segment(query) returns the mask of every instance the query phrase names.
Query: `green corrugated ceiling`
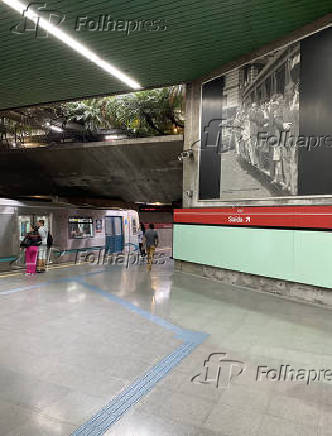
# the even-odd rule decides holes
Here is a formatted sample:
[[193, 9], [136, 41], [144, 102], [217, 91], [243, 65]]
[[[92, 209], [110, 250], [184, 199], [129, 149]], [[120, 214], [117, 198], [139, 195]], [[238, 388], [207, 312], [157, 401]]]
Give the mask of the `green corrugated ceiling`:
[[[58, 27], [88, 47], [102, 58], [111, 63], [137, 81], [144, 87], [158, 86], [183, 82], [199, 77], [236, 58], [297, 29], [331, 12], [332, 0], [172, 0], [168, 2], [164, 0], [69, 0], [53, 1], [49, 0], [45, 9], [58, 11], [66, 17]], [[13, 33], [10, 29], [22, 21], [22, 16], [0, 0], [0, 109], [126, 91], [130, 88], [111, 76], [51, 36], [47, 38], [35, 38], [34, 32]], [[75, 32], [76, 16], [98, 17], [100, 15], [110, 15], [113, 20], [162, 19], [166, 21], [167, 30], [162, 32], [137, 31], [127, 36], [124, 31], [94, 32], [83, 31]], [[25, 0], [21, 0], [25, 4], [29, 3]]]

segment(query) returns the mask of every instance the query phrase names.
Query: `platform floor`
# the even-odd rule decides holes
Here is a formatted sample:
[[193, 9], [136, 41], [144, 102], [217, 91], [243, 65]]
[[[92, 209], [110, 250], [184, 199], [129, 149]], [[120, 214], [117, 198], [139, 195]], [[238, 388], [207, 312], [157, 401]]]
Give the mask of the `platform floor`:
[[256, 380], [258, 365], [277, 369], [282, 365], [305, 370], [332, 369], [332, 310], [283, 300], [277, 297], [221, 284], [222, 283], [174, 271], [170, 260], [166, 265], [153, 266], [150, 274], [143, 264], [127, 268], [120, 266], [91, 266], [84, 265], [55, 269], [31, 279], [18, 275], [0, 277], [0, 436], [7, 436], [114, 436], [275, 436], [332, 436], [332, 379], [319, 382]]

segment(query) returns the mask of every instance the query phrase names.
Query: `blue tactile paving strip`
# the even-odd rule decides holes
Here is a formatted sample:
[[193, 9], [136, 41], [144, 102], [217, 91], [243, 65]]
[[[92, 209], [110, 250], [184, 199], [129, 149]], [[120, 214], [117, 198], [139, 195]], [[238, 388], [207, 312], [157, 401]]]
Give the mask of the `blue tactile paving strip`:
[[[97, 250], [102, 251], [106, 249], [106, 247], [104, 246], [93, 246], [84, 248], [66, 249], [59, 249], [55, 247], [54, 248], [55, 251], [60, 255], [76, 253], [90, 251], [95, 251]], [[4, 263], [13, 262], [19, 258], [19, 255], [12, 255], [14, 256], [4, 257], [0, 257], [0, 263]], [[139, 249], [139, 245], [138, 244], [130, 243], [126, 243], [123, 245], [133, 247], [134, 251]], [[111, 253], [111, 252], [108, 254], [117, 254], [115, 253]]]
[[[44, 282], [39, 282], [35, 284], [27, 286], [18, 287], [3, 291], [0, 291], [0, 296], [4, 295], [8, 295], [21, 292], [28, 291], [34, 289], [39, 288], [43, 286], [47, 286], [51, 284], [70, 281], [76, 281], [76, 279], [78, 279], [83, 276], [87, 276], [107, 272], [104, 270], [97, 270], [97, 271], [81, 274], [83, 275], [71, 277], [70, 279], [64, 278], [61, 279], [51, 280]], [[2, 282], [5, 280], [0, 277], [0, 279]]]
[[114, 423], [120, 419], [123, 414], [146, 394], [178, 364], [206, 339], [207, 334], [200, 332], [196, 332], [183, 329], [171, 323], [136, 306], [131, 303], [105, 291], [78, 278], [77, 281], [90, 290], [138, 314], [148, 320], [175, 333], [175, 337], [183, 341], [181, 345], [176, 348], [174, 352], [164, 358], [160, 362], [145, 373], [142, 377], [138, 379], [117, 396], [86, 423], [76, 430], [71, 436], [102, 436]]
[[88, 421], [71, 434], [71, 436], [102, 436], [116, 422], [120, 419], [125, 412], [142, 398], [146, 394], [177, 365], [195, 349], [199, 345], [206, 339], [207, 333], [186, 330], [140, 308], [129, 302], [84, 281], [82, 277], [106, 272], [108, 271], [103, 269], [77, 276], [51, 281], [39, 283], [35, 285], [11, 289], [6, 291], [0, 292], [0, 296], [25, 291], [54, 283], [67, 282], [77, 282], [89, 290], [102, 296], [141, 316], [147, 320], [156, 324], [170, 331], [174, 332], [176, 338], [184, 342], [175, 349], [175, 350], [150, 369], [141, 377], [122, 391], [122, 392], [98, 412]]
[[15, 261], [17, 258], [17, 256], [11, 256], [13, 257], [1, 258], [0, 259], [0, 263], [3, 263]]
[[0, 292], [0, 296], [3, 295], [8, 295], [16, 293], [30, 290], [38, 288], [42, 286], [43, 285], [47, 285], [52, 282], [45, 282], [47, 283], [42, 283], [34, 285], [22, 287], [19, 287], [4, 291], [2, 291]]
[[72, 433], [72, 436], [102, 436], [116, 422], [121, 418], [123, 414], [146, 394], [163, 378], [204, 340], [203, 336], [200, 342], [194, 342], [188, 341], [177, 347], [175, 351], [163, 359], [142, 376], [117, 396], [86, 423]]

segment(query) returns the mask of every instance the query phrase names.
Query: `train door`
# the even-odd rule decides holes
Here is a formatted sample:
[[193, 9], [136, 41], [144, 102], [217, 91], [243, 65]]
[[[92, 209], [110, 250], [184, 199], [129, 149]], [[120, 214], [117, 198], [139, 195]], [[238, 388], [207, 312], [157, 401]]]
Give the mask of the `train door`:
[[33, 215], [22, 215], [20, 216], [19, 217], [19, 238], [22, 242], [25, 236], [30, 230], [31, 225], [33, 225]]
[[124, 247], [124, 242], [123, 225], [121, 216], [105, 216], [105, 230], [106, 236], [105, 247], [108, 252], [113, 253], [118, 253], [123, 251]]

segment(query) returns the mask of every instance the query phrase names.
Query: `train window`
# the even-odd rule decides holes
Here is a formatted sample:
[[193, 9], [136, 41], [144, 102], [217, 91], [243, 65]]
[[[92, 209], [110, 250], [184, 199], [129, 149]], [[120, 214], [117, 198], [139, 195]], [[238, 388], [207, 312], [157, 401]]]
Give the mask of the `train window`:
[[114, 217], [106, 217], [105, 222], [105, 231], [106, 235], [111, 236], [112, 236], [114, 232], [113, 231], [113, 222], [112, 218]]
[[260, 104], [262, 100], [262, 88], [260, 88], [262, 87], [258, 88], [257, 93], [257, 103]]
[[107, 236], [117, 236], [122, 235], [122, 217], [120, 216], [107, 216], [105, 219], [105, 232]]
[[133, 216], [132, 218], [132, 234], [134, 234], [134, 236], [137, 232], [137, 225], [136, 220]]
[[250, 69], [251, 67], [248, 63], [246, 66], [245, 64], [244, 71], [244, 82], [246, 86], [250, 81]]
[[114, 217], [114, 228], [115, 232], [114, 234], [119, 236], [120, 235], [122, 234], [122, 218], [120, 217]]
[[30, 216], [19, 216], [19, 233], [20, 241], [24, 241], [23, 240], [26, 234], [30, 231], [30, 227], [32, 224], [32, 217]]
[[283, 95], [284, 94], [285, 82], [285, 64], [284, 64], [276, 71], [275, 75], [276, 83], [276, 93], [279, 94]]
[[68, 222], [68, 229], [69, 239], [80, 239], [89, 238], [93, 237], [93, 221], [92, 217], [80, 217], [74, 216], [76, 217], [69, 217]]
[[270, 101], [271, 93], [271, 78], [270, 76], [265, 79], [265, 94], [267, 102], [269, 99]]
[[103, 227], [102, 223], [102, 219], [96, 219], [96, 233], [102, 233], [102, 229]]

